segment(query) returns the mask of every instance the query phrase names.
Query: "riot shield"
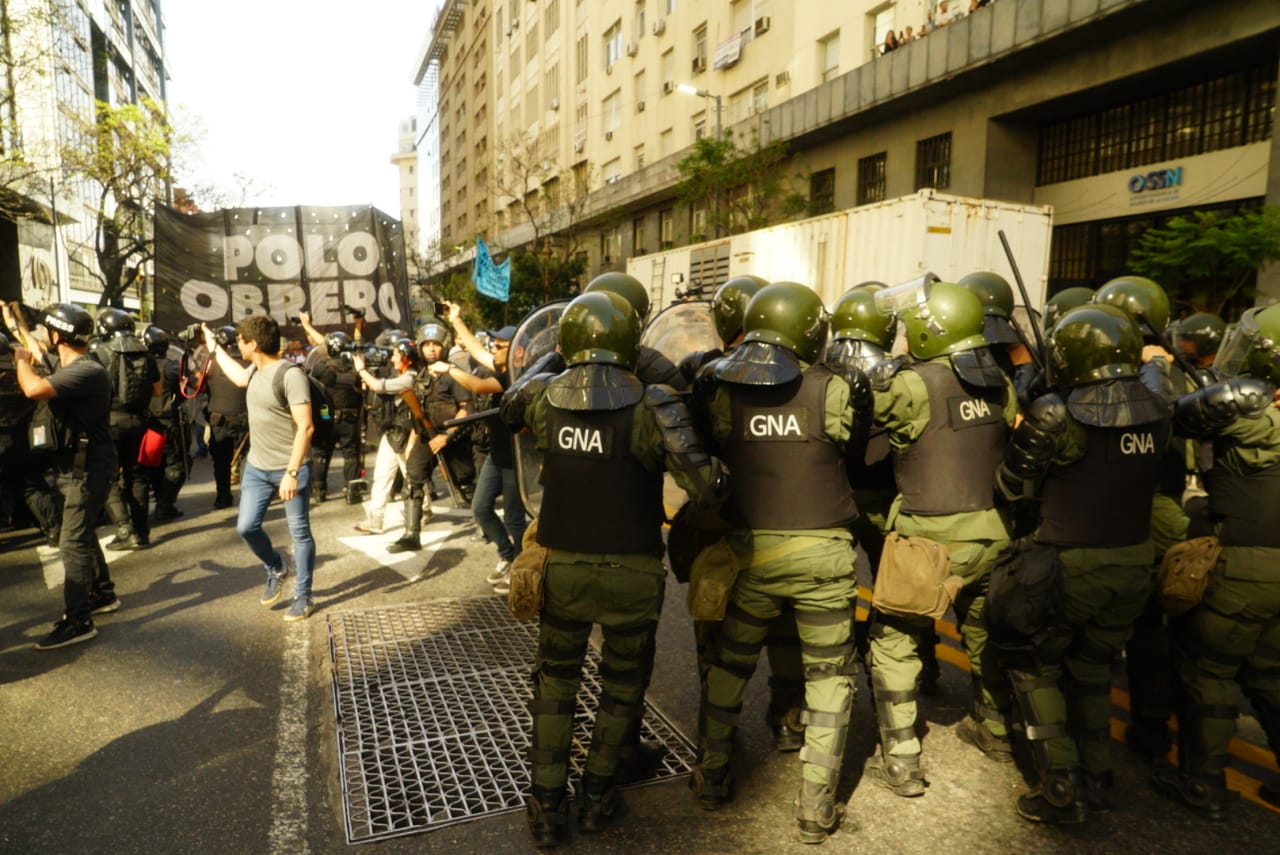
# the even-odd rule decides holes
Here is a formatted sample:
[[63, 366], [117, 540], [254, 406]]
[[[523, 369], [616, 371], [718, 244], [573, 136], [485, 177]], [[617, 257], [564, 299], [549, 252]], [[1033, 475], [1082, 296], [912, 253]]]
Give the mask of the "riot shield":
[[716, 329], [710, 301], [696, 300], [675, 303], [662, 311], [651, 320], [642, 333], [640, 344], [656, 350], [677, 366], [690, 354], [721, 350], [723, 346]]
[[[711, 301], [699, 300], [675, 303], [656, 315], [644, 329], [639, 343], [657, 351], [678, 367], [689, 354], [719, 352], [724, 346], [715, 327]], [[663, 502], [668, 519], [673, 519], [676, 513], [687, 501], [687, 496], [668, 473], [664, 475]]]
[[[558, 321], [569, 301], [561, 300], [546, 304], [534, 310], [521, 321], [511, 341], [508, 357], [508, 373], [513, 385], [529, 366], [546, 354], [554, 351], [558, 343]], [[536, 447], [534, 437], [525, 429], [513, 436], [514, 460], [522, 501], [531, 518], [539, 515], [542, 491], [541, 478], [542, 454]]]

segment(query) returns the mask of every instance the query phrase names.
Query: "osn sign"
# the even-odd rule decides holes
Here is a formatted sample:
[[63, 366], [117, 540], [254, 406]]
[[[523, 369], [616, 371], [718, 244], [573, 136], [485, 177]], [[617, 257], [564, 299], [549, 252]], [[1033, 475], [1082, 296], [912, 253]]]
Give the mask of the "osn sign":
[[1133, 194], [1168, 189], [1180, 186], [1182, 182], [1182, 166], [1154, 171], [1144, 174], [1134, 175], [1128, 181], [1128, 190]]

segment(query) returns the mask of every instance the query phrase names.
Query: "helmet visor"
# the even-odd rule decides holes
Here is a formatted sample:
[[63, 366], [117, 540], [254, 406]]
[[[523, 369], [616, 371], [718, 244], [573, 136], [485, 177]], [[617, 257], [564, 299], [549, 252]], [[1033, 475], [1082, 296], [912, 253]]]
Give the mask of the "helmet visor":
[[908, 309], [924, 305], [928, 299], [932, 283], [940, 281], [938, 277], [930, 272], [924, 275], [892, 287], [879, 290], [874, 293], [874, 302], [877, 312], [886, 315], [896, 315]]
[[1260, 338], [1259, 328], [1254, 317], [1256, 309], [1245, 313], [1239, 322], [1228, 327], [1213, 363], [1213, 368], [1225, 378], [1239, 376], [1245, 368], [1248, 355]]

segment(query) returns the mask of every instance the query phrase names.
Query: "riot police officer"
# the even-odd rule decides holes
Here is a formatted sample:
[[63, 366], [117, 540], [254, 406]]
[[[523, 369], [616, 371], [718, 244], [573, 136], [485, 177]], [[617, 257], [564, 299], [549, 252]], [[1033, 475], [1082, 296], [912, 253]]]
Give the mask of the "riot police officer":
[[[602, 291], [616, 294], [626, 300], [638, 315], [642, 325], [647, 321], [651, 307], [651, 301], [648, 293], [642, 284], [632, 276], [619, 272], [607, 272], [596, 277], [589, 282], [583, 293]], [[638, 349], [635, 373], [644, 384], [667, 384], [680, 391], [687, 389], [689, 383], [678, 367], [657, 350], [641, 344]]]
[[731, 750], [742, 697], [771, 624], [788, 601], [794, 606], [805, 678], [804, 747], [800, 752], [802, 781], [795, 804], [800, 840], [819, 844], [838, 828], [842, 812], [834, 797], [851, 717], [856, 663], [851, 638], [857, 587], [854, 572], [854, 544], [849, 525], [857, 515], [845, 461], [864, 452], [850, 440], [869, 416], [870, 393], [862, 373], [853, 374], [854, 386], [819, 362], [830, 319], [814, 291], [794, 282], [777, 282], [758, 290], [746, 307], [743, 342], [714, 364], [713, 383], [700, 384], [694, 397], [732, 474], [731, 507], [735, 528], [727, 541], [740, 568], [729, 595], [725, 616], [708, 641], [699, 734], [699, 760], [690, 786], [699, 805], [712, 811], [726, 804], [732, 796]]
[[[1236, 326], [1227, 332], [1213, 368], [1224, 378], [1178, 401], [1175, 426], [1180, 435], [1213, 441], [1213, 466], [1204, 474], [1211, 514], [1223, 552], [1210, 575], [1202, 604], [1174, 623], [1174, 658], [1183, 691], [1183, 705], [1179, 711], [1179, 769], [1158, 770], [1151, 779], [1154, 789], [1210, 819], [1224, 819], [1228, 806], [1224, 775], [1228, 759], [1228, 746], [1238, 721], [1236, 682], [1250, 701], [1273, 752], [1280, 751], [1280, 424], [1275, 386], [1280, 382], [1280, 305], [1247, 311]], [[1263, 785], [1258, 794], [1272, 805], [1280, 805], [1280, 784], [1274, 778]]]
[[[211, 361], [205, 379], [205, 384], [209, 394], [206, 416], [210, 429], [209, 450], [215, 482], [215, 509], [229, 508], [233, 505], [232, 487], [233, 465], [243, 459], [243, 449], [248, 433], [248, 418], [245, 388], [234, 384], [219, 367], [216, 361]], [[238, 347], [236, 328], [232, 325], [225, 325], [214, 331], [214, 338], [221, 348], [244, 367], [249, 363], [241, 358]]]
[[187, 457], [190, 440], [180, 388], [180, 360], [169, 358], [170, 339], [167, 333], [158, 326], [150, 325], [144, 330], [143, 342], [151, 356], [157, 361], [161, 378], [162, 394], [151, 399], [150, 414], [158, 430], [166, 435], [162, 464], [150, 472], [152, 491], [155, 497], [155, 516], [158, 523], [179, 518], [184, 514], [176, 505], [177, 497], [186, 480], [189, 464]]
[[359, 376], [350, 360], [354, 345], [349, 335], [342, 331], [334, 331], [325, 336], [325, 357], [318, 362], [312, 372], [313, 376], [329, 390], [333, 404], [334, 443], [330, 447], [316, 450], [316, 479], [313, 484], [313, 497], [318, 503], [327, 500], [327, 479], [332, 456], [340, 450], [343, 456], [343, 473], [344, 495], [351, 504], [351, 485], [359, 476], [361, 462], [358, 456], [359, 434], [363, 397]]
[[[924, 303], [914, 300], [902, 314], [911, 362], [883, 361], [871, 375], [875, 394], [875, 422], [888, 432], [899, 495], [890, 510], [887, 524], [897, 534], [940, 545], [949, 557], [952, 578], [961, 584], [953, 603], [974, 686], [971, 713], [957, 726], [957, 735], [980, 748], [991, 760], [1011, 761], [1007, 714], [1009, 703], [999, 667], [986, 653], [987, 634], [982, 617], [990, 570], [1010, 536], [1006, 513], [995, 503], [994, 476], [1017, 412], [1015, 391], [993, 356], [982, 333], [985, 320], [981, 302], [963, 286], [938, 281], [929, 286]], [[876, 607], [870, 621], [872, 680], [881, 740], [880, 752], [869, 761], [867, 770], [899, 796], [922, 796], [925, 785], [920, 763], [921, 744], [916, 732], [916, 704], [922, 635], [934, 624], [927, 615], [894, 613]], [[893, 565], [882, 560], [880, 575]]]
[[[513, 431], [529, 427], [544, 455], [542, 478], [544, 491], [536, 541], [551, 551], [545, 570], [545, 600], [541, 611], [534, 701], [528, 821], [536, 846], [556, 845], [565, 838], [568, 806], [566, 784], [575, 705], [592, 625], [598, 623], [603, 633], [603, 689], [583, 778], [577, 789], [580, 831], [603, 831], [618, 811], [618, 753], [643, 714], [644, 672], [652, 659], [665, 582], [662, 560], [662, 475], [665, 468], [696, 501], [713, 500], [720, 477], [693, 428], [687, 408], [669, 387], [643, 385], [633, 372], [641, 325], [629, 303], [612, 293], [586, 293], [568, 304], [559, 322], [559, 353], [532, 367], [502, 398], [502, 415]], [[607, 490], [589, 489], [591, 484], [610, 484]]]
[[1018, 813], [1029, 820], [1048, 823], [1080, 823], [1087, 812], [1106, 812], [1112, 779], [1109, 730], [1111, 667], [1150, 596], [1152, 552], [1150, 537], [1152, 498], [1159, 483], [1161, 460], [1171, 432], [1172, 401], [1167, 352], [1143, 345], [1138, 326], [1126, 313], [1112, 306], [1091, 304], [1069, 311], [1054, 328], [1049, 356], [1056, 392], [1038, 398], [1014, 434], [998, 475], [1001, 492], [1012, 500], [1039, 495], [1041, 519], [1034, 543], [1044, 545], [1040, 560], [1060, 561], [1062, 569], [1062, 609], [1029, 656], [1007, 664], [1039, 775], [1038, 786], [1017, 800]]
[[1030, 349], [1014, 323], [1012, 314], [1015, 307], [1014, 291], [1001, 275], [988, 271], [978, 271], [962, 277], [958, 283], [979, 298], [983, 305], [984, 317], [983, 335], [1001, 368], [1012, 381], [1018, 394], [1019, 406], [1024, 409], [1035, 398], [1044, 392], [1042, 372], [1037, 369]]

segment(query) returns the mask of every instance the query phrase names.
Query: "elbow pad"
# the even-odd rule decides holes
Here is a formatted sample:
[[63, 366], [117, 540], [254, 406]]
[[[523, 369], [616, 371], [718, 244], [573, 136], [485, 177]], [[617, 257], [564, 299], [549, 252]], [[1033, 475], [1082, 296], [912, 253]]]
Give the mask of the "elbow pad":
[[893, 378], [903, 366], [903, 362], [895, 357], [878, 362], [872, 369], [869, 376], [870, 384], [873, 390], [877, 392], [885, 392], [890, 389]]
[[1246, 376], [1241, 376], [1213, 384], [1181, 398], [1177, 404], [1175, 414], [1175, 426], [1180, 434], [1195, 437], [1208, 436], [1218, 433], [1240, 417], [1256, 417], [1261, 415], [1274, 403], [1275, 387], [1263, 380]]
[[1177, 398], [1174, 386], [1170, 362], [1162, 358], [1157, 358], [1143, 364], [1139, 370], [1139, 378], [1143, 385], [1167, 405]]
[[654, 417], [663, 438], [665, 452], [678, 468], [687, 470], [706, 465], [709, 459], [701, 438], [695, 429], [692, 415], [686, 403], [669, 385], [651, 385], [646, 388], [643, 400], [645, 406]]
[[1022, 481], [1034, 481], [1046, 472], [1055, 456], [1058, 442], [1068, 426], [1066, 403], [1057, 394], [1050, 394], [1037, 399], [1032, 405], [1026, 417], [1014, 433], [1001, 468], [1015, 479]]

